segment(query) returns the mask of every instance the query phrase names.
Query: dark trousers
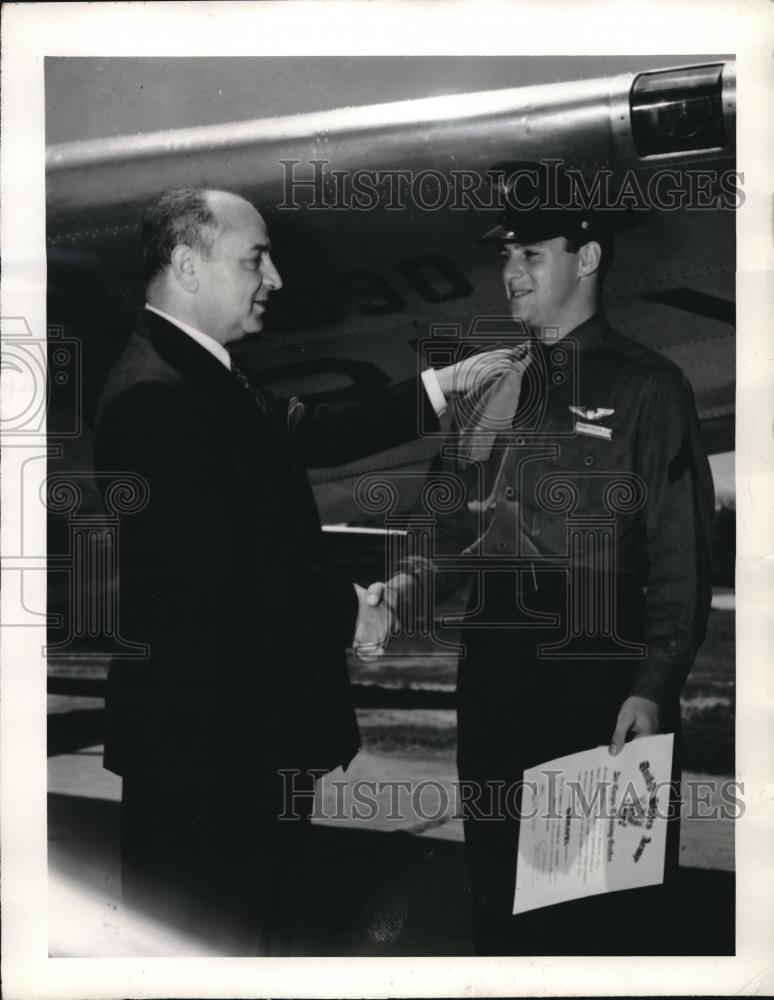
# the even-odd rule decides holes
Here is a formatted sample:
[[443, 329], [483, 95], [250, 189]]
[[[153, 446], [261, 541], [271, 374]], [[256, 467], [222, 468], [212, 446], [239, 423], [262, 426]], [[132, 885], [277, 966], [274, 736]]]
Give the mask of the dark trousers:
[[294, 920], [304, 868], [314, 782], [309, 781], [307, 795], [294, 798], [291, 809], [276, 774], [257, 782], [187, 776], [181, 780], [148, 780], [124, 777], [122, 803], [122, 893], [126, 904], [198, 939], [208, 950], [223, 954], [248, 955], [278, 955], [292, 953]]
[[[673, 805], [675, 819], [668, 822], [665, 886], [605, 894], [513, 916], [519, 822], [520, 794], [517, 790], [525, 769], [564, 755], [609, 744], [621, 704], [629, 693], [637, 658], [588, 659], [576, 653], [584, 651], [583, 641], [567, 648], [566, 659], [546, 658], [539, 646], [558, 641], [567, 630], [566, 579], [551, 573], [538, 576], [538, 589], [521, 596], [529, 611], [554, 614], [559, 622], [552, 627], [504, 628], [501, 623], [515, 618], [513, 581], [505, 573], [501, 584], [487, 589], [487, 614], [502, 625], [461, 633], [467, 648], [458, 670], [458, 768], [461, 782], [473, 789], [463, 815], [477, 954], [569, 955], [674, 953], [673, 929], [668, 924], [679, 849], [679, 793], [675, 791]], [[624, 642], [636, 641], [642, 632], [641, 592], [630, 584], [618, 582], [618, 634]], [[679, 704], [664, 712], [661, 731], [676, 733], [673, 788], [678, 777]]]

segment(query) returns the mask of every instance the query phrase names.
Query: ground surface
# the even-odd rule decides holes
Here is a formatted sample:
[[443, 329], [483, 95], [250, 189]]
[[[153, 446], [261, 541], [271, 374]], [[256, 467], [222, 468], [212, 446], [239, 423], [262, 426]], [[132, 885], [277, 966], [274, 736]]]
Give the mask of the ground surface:
[[[357, 687], [363, 748], [345, 776], [340, 770], [323, 781], [318, 796], [314, 841], [317, 862], [310, 877], [303, 938], [305, 955], [461, 955], [473, 953], [461, 821], [456, 809], [441, 810], [431, 788], [419, 811], [403, 808], [400, 820], [393, 816], [394, 797], [382, 797], [364, 820], [338, 808], [356, 781], [430, 783], [435, 789], [446, 788], [452, 805], [456, 732], [453, 705], [456, 659], [450, 655], [427, 657], [428, 647], [398, 639], [376, 667], [352, 661], [352, 675]], [[120, 901], [118, 859], [120, 779], [101, 769], [103, 702], [100, 696], [106, 661], [52, 663], [49, 702], [49, 836], [51, 953], [57, 955], [208, 954], [213, 950], [209, 942], [181, 938], [174, 930], [125, 911]], [[734, 843], [732, 819], [700, 819], [696, 799], [711, 804], [718, 801], [718, 783], [733, 776], [734, 615], [732, 594], [717, 594], [708, 635], [685, 690], [684, 808], [681, 841], [681, 859], [688, 937], [680, 943], [686, 954], [728, 953], [732, 949]]]

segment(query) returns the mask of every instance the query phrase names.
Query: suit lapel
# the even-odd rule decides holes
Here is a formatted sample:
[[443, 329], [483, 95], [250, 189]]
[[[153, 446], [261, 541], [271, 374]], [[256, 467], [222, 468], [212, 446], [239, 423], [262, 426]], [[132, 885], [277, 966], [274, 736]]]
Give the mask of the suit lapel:
[[205, 396], [217, 421], [223, 425], [226, 446], [242, 472], [254, 469], [257, 449], [263, 459], [272, 455], [284, 465], [282, 441], [269, 419], [231, 373], [219, 360], [180, 329], [159, 315], [143, 309], [138, 320], [137, 333], [148, 339], [161, 359], [178, 373], [189, 384], [196, 387]]

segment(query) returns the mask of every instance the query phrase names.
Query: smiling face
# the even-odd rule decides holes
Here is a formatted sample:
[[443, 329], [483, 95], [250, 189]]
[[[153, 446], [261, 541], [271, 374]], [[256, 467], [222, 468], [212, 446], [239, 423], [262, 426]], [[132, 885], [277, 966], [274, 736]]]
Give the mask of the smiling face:
[[262, 331], [266, 301], [270, 292], [282, 288], [282, 281], [271, 259], [268, 233], [263, 219], [253, 206], [235, 195], [212, 191], [207, 197], [217, 221], [217, 234], [209, 254], [194, 253], [196, 287], [194, 296], [197, 326], [221, 343], [225, 344]]
[[591, 315], [595, 308], [595, 285], [588, 285], [589, 271], [583, 259], [585, 253], [569, 251], [565, 237], [559, 237], [529, 244], [502, 243], [503, 278], [512, 316], [526, 323], [540, 340], [545, 336], [544, 327], [559, 327], [561, 337], [569, 332]]

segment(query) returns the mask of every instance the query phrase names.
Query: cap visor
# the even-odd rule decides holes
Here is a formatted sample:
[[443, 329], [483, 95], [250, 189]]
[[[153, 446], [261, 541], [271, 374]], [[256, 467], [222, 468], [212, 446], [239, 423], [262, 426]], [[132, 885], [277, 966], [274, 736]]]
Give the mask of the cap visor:
[[512, 232], [501, 225], [499, 225], [486, 232], [483, 236], [479, 237], [478, 242], [503, 242], [509, 235], [513, 238]]

